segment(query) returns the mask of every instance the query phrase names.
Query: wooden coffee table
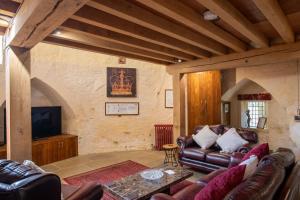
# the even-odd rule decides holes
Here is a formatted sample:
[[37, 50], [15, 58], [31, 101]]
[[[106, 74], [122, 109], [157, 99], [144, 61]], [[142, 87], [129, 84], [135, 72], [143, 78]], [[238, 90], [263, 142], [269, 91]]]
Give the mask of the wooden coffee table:
[[[141, 177], [140, 172], [135, 174], [110, 183], [104, 185], [104, 189], [106, 190], [119, 200], [139, 200], [150, 199], [152, 195], [160, 192], [165, 193], [170, 193], [170, 187], [192, 176], [194, 174], [188, 170], [181, 167], [171, 167], [165, 166], [163, 167], [159, 167], [154, 169], [161, 169], [164, 173], [163, 177], [154, 181], [147, 180]], [[173, 174], [169, 174], [164, 171], [171, 170], [175, 173]]]

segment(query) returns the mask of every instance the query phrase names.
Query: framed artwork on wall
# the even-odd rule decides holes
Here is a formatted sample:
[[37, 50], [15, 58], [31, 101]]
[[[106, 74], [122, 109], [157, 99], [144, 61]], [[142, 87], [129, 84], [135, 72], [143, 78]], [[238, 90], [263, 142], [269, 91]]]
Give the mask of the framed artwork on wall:
[[107, 70], [107, 97], [136, 97], [137, 93], [136, 88], [136, 69], [134, 68], [124, 68], [108, 67]]
[[171, 89], [166, 89], [165, 92], [165, 108], [173, 108], [173, 90]]
[[259, 117], [258, 123], [257, 126], [258, 129], [264, 129], [267, 121], [267, 118], [265, 117]]
[[139, 103], [137, 102], [106, 102], [105, 105], [105, 114], [106, 116], [113, 115], [121, 116], [122, 115], [139, 115]]

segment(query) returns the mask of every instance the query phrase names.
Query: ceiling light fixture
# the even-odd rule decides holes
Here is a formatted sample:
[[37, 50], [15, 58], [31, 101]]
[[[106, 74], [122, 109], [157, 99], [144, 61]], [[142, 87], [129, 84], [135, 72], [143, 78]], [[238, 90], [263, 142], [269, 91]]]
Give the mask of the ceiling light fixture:
[[203, 14], [204, 20], [209, 21], [215, 21], [219, 19], [219, 16], [218, 16], [209, 10], [205, 11]]
[[53, 33], [53, 35], [60, 35], [61, 33], [62, 32], [58, 29], [56, 29]]

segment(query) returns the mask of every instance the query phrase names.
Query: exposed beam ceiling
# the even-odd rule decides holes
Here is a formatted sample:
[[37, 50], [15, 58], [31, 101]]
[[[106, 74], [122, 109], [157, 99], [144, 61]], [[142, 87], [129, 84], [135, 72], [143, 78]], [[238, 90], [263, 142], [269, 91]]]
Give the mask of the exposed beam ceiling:
[[16, 2], [9, 0], [0, 0], [0, 14], [12, 17], [16, 15], [15, 14], [17, 11], [20, 4]]
[[98, 37], [88, 33], [85, 33], [63, 30], [60, 29], [60, 33], [55, 34], [51, 35], [51, 37], [55, 37], [72, 41], [85, 44], [99, 47], [107, 49], [114, 50], [126, 53], [128, 53], [145, 57], [147, 57], [171, 63], [176, 63], [176, 60], [172, 57], [140, 49], [126, 45], [121, 44], [101, 39]]
[[204, 20], [202, 16], [198, 13], [181, 2], [177, 0], [173, 0], [171, 4], [169, 0], [136, 0], [139, 2], [169, 17], [174, 19], [199, 32], [200, 33], [205, 35], [229, 47], [238, 52], [244, 51], [247, 49], [247, 45], [232, 35], [210, 22]]
[[145, 61], [158, 64], [162, 64], [165, 65], [169, 63], [161, 61], [158, 60], [145, 57], [131, 54], [113, 50], [103, 48], [85, 44], [80, 43], [63, 39], [50, 37], [48, 37], [44, 39], [45, 44], [46, 43], [48, 43], [62, 46], [69, 47], [77, 49], [89, 51], [93, 52], [106, 54], [116, 56], [123, 56], [129, 58]]
[[218, 55], [226, 54], [227, 50], [225, 46], [211, 39], [193, 31], [188, 28], [178, 24], [172, 22], [162, 17], [156, 15], [134, 4], [127, 1], [121, 0], [95, 0], [87, 3], [90, 6], [102, 11], [109, 13], [126, 20], [140, 25], [161, 33], [165, 34], [182, 41], [199, 47], [206, 50]]
[[22, 3], [20, 8], [17, 14], [14, 19], [7, 36], [6, 45], [10, 45], [20, 47], [31, 48], [46, 37], [87, 2], [88, 0], [28, 0]]
[[82, 8], [71, 17], [72, 19], [93, 25], [102, 28], [130, 36], [136, 38], [150, 42], [167, 47], [190, 54], [194, 56], [202, 58], [206, 57], [210, 57], [210, 53], [202, 49], [197, 47], [178, 40], [171, 37], [152, 30], [139, 25], [134, 23], [129, 22], [123, 19], [107, 13], [98, 10], [89, 6], [85, 6]]
[[218, 56], [212, 58], [204, 59], [199, 59], [194, 61], [190, 61], [183, 63], [168, 66], [167, 69], [170, 73], [189, 73], [201, 71], [216, 70], [235, 68], [243, 67], [260, 66], [258, 65], [277, 63], [300, 58], [300, 41], [292, 44], [286, 44], [270, 47], [250, 50], [246, 52], [237, 53], [233, 53], [228, 55]]
[[[229, 24], [235, 29], [251, 40], [253, 42], [261, 47], [267, 47], [269, 43], [267, 38], [237, 9], [227, 0], [195, 0], [200, 3], [217, 15], [223, 20]], [[264, 2], [260, 0], [259, 0], [257, 1]]]
[[[268, 52], [266, 47], [270, 44], [270, 49], [274, 50], [276, 44], [292, 43], [299, 39], [300, 29], [300, 7], [295, 0], [278, 1], [274, 0], [255, 0], [251, 1], [237, 0], [172, 0], [172, 4], [169, 0], [90, 0], [27, 0], [23, 2], [19, 0], [0, 0], [0, 35], [6, 31], [9, 38], [5, 40], [7, 44], [30, 48], [47, 36], [47, 42], [60, 43], [65, 46], [116, 55], [145, 60], [156, 63], [167, 64], [183, 61], [177, 65], [171, 65], [174, 71], [180, 70], [186, 72], [207, 69], [212, 67], [221, 68], [231, 67], [239, 64], [243, 66], [260, 63], [259, 58], [265, 59], [262, 54], [256, 53], [261, 51], [248, 50], [249, 44], [266, 53], [266, 59], [271, 59], [270, 55], [279, 55], [279, 60], [283, 58], [284, 52]], [[207, 8], [221, 17], [218, 21], [205, 21], [202, 14]], [[290, 51], [286, 58], [291, 58], [299, 53]], [[10, 22], [11, 17], [15, 17], [8, 29], [6, 21]], [[61, 31], [61, 35], [55, 34], [57, 28]]]
[[162, 46], [138, 39], [125, 35], [115, 32], [104, 29], [88, 24], [84, 23], [71, 19], [68, 20], [62, 24], [62, 27], [71, 31], [76, 31], [85, 32], [106, 40], [123, 44], [142, 49], [162, 54], [178, 58], [178, 59], [187, 60], [191, 60], [195, 59], [195, 57], [185, 53], [172, 49]]
[[265, 16], [272, 25], [277, 31], [285, 42], [290, 43], [294, 42], [295, 40], [295, 36], [287, 17], [283, 12], [280, 6], [277, 1], [278, 0], [253, 0], [256, 5]]

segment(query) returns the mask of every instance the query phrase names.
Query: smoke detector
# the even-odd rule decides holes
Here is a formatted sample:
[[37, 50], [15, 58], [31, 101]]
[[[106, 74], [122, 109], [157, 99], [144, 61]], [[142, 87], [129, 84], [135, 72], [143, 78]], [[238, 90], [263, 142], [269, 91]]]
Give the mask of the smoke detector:
[[219, 16], [218, 16], [209, 10], [205, 11], [203, 14], [204, 20], [210, 21], [214, 21], [219, 19]]

